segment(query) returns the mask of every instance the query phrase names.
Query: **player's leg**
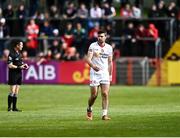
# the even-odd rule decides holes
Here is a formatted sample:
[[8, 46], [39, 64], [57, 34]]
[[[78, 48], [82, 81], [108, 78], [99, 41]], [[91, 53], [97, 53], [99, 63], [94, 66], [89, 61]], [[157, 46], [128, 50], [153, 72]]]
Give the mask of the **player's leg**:
[[8, 96], [8, 111], [12, 111], [12, 110], [13, 96], [15, 92], [16, 86], [17, 85], [10, 85], [10, 92]]
[[101, 84], [101, 86], [100, 84], [101, 88], [102, 102], [102, 119], [105, 120], [110, 120], [110, 119], [107, 114], [108, 114], [109, 99], [109, 89], [110, 85], [108, 84]]
[[89, 98], [88, 101], [87, 114], [87, 118], [88, 120], [92, 120], [93, 117], [92, 112], [92, 107], [98, 95], [98, 86], [90, 86], [90, 93], [91, 93]]
[[88, 102], [88, 108], [92, 108], [93, 105], [98, 95], [98, 86], [93, 86], [95, 87], [90, 87], [91, 94], [90, 95]]

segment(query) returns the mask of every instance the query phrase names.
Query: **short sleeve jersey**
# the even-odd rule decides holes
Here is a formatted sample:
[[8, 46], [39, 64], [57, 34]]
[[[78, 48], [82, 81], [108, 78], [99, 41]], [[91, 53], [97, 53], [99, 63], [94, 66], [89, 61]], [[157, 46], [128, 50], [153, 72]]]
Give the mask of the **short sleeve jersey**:
[[[20, 66], [23, 64], [22, 58], [20, 53], [18, 53], [14, 50], [12, 50], [9, 55], [8, 58], [7, 64], [11, 64], [12, 62], [13, 65]], [[19, 69], [8, 69], [14, 71], [19, 71], [22, 69], [17, 68]]]
[[100, 67], [100, 72], [103, 71], [108, 71], [108, 57], [112, 56], [112, 51], [113, 53], [112, 46], [106, 43], [105, 44], [103, 47], [99, 46], [100, 45], [96, 42], [95, 42], [91, 44], [88, 51], [91, 53], [93, 53], [92, 62], [99, 67]]

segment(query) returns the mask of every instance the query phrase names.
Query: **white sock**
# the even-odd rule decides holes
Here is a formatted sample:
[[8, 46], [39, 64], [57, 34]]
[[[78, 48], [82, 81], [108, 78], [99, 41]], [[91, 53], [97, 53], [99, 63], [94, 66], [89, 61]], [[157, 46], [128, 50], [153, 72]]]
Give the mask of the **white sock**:
[[102, 113], [102, 117], [103, 116], [107, 115], [108, 110], [107, 109], [103, 109]]
[[91, 111], [92, 111], [92, 107], [88, 107], [87, 109]]

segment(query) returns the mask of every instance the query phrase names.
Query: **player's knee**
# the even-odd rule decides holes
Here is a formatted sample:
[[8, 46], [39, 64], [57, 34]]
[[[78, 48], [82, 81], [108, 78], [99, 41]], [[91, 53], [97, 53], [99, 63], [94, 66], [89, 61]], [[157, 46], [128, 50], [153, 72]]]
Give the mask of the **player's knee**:
[[107, 92], [103, 92], [102, 95], [105, 99], [106, 98], [108, 97], [108, 93]]

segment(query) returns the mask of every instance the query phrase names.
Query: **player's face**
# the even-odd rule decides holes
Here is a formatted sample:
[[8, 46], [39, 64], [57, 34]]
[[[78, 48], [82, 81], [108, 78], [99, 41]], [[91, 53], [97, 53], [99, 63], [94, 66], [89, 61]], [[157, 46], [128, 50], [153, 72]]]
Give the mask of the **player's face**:
[[98, 34], [98, 42], [100, 43], [104, 43], [106, 39], [106, 37], [105, 33], [101, 33], [103, 34]]
[[23, 48], [23, 42], [20, 42], [18, 46], [18, 50], [21, 51]]

